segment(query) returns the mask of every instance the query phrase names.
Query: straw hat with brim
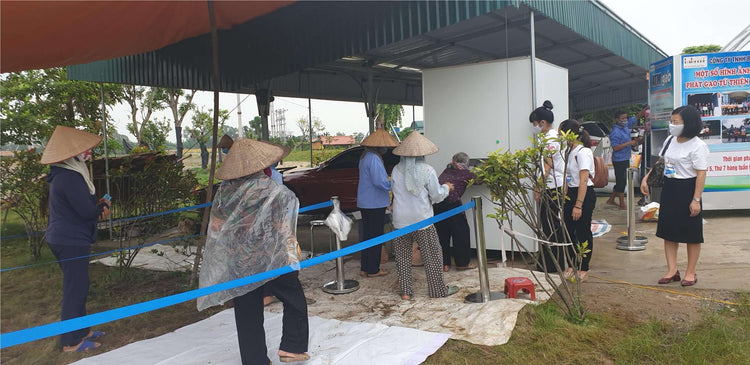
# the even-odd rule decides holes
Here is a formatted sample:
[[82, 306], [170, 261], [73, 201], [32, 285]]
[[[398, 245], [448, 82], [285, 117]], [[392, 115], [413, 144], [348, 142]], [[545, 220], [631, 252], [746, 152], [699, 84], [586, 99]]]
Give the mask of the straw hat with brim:
[[360, 145], [367, 147], [395, 147], [399, 145], [397, 140], [386, 131], [383, 129], [377, 129], [377, 130], [361, 141]]
[[223, 164], [216, 172], [216, 177], [223, 180], [227, 180], [234, 179], [250, 175], [263, 170], [281, 159], [284, 155], [284, 149], [280, 146], [268, 142], [264, 142], [251, 139], [238, 139], [232, 146], [224, 160]]
[[418, 132], [414, 131], [408, 137], [404, 139], [400, 145], [393, 150], [393, 154], [401, 156], [405, 156], [414, 157], [431, 155], [439, 151], [439, 148], [431, 141]]
[[233, 145], [234, 141], [230, 136], [225, 134], [221, 138], [217, 144], [218, 149], [219, 148], [229, 148]]
[[95, 147], [102, 141], [103, 137], [98, 135], [79, 130], [74, 128], [57, 125], [44, 150], [40, 162], [42, 164], [53, 164], [68, 159]]

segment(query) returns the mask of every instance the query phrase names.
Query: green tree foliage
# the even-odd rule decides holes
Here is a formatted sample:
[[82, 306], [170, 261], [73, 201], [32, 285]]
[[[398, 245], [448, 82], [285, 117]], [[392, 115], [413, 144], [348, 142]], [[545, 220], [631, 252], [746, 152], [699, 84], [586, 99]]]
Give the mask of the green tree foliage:
[[149, 129], [154, 130], [152, 117], [154, 112], [162, 110], [167, 107], [167, 90], [162, 88], [146, 87], [131, 85], [124, 87], [124, 100], [130, 108], [130, 122], [127, 127], [129, 132], [135, 136], [138, 145], [148, 145], [144, 138], [144, 131]]
[[[67, 80], [65, 68], [50, 68], [52, 69], [24, 71], [5, 74], [0, 80], [0, 129], [2, 133], [2, 142], [23, 145], [38, 145], [45, 142], [50, 136], [56, 125], [63, 125], [73, 127], [82, 127], [92, 133], [101, 134], [101, 105], [99, 84], [87, 82]], [[105, 106], [111, 106], [123, 99], [123, 86], [114, 84], [104, 84]]]
[[[196, 140], [201, 150], [202, 169], [206, 169], [208, 165], [209, 152], [207, 148], [213, 134], [213, 109], [206, 111], [202, 109], [196, 109], [192, 116], [192, 127], [186, 127], [186, 132], [191, 138]], [[229, 112], [226, 110], [219, 110], [219, 131], [223, 130], [224, 124], [229, 117]]]
[[404, 112], [403, 106], [394, 104], [378, 104], [377, 109], [377, 115], [383, 117], [384, 123], [384, 127], [387, 131], [391, 131], [391, 128], [394, 127], [401, 128], [402, 119]]
[[150, 151], [159, 152], [165, 152], [167, 140], [166, 138], [170, 128], [169, 121], [165, 119], [159, 120], [157, 118], [142, 126], [141, 133], [141, 144], [147, 146]]
[[626, 112], [629, 117], [638, 115], [640, 121], [643, 117], [639, 113], [646, 107], [642, 104], [632, 104], [626, 106], [615, 108], [599, 110], [597, 111], [586, 113], [577, 118], [580, 122], [587, 121], [597, 121], [602, 122], [608, 126], [611, 130], [615, 122], [615, 113], [622, 111]]
[[183, 150], [182, 131], [182, 124], [185, 117], [190, 110], [194, 109], [193, 99], [197, 91], [193, 89], [190, 93], [186, 93], [183, 89], [171, 88], [165, 90], [166, 102], [172, 113], [173, 122], [176, 139], [176, 154], [178, 158], [182, 157]]
[[[542, 160], [551, 159], [553, 151], [547, 149], [547, 138], [534, 139], [532, 146], [518, 151], [499, 150], [489, 155], [485, 163], [474, 169], [478, 180], [489, 189], [491, 198], [494, 203], [495, 213], [490, 215], [502, 226], [514, 229], [514, 222], [522, 222], [530, 228], [536, 237], [549, 241], [553, 233], [545, 233], [542, 223], [542, 219], [561, 222], [564, 242], [573, 242], [567, 232], [564, 221], [560, 221], [559, 217], [563, 215], [565, 196], [561, 194], [542, 200], [537, 204], [534, 193], [546, 190], [546, 182], [543, 176]], [[542, 263], [543, 259], [515, 235], [509, 235], [515, 246], [531, 254], [521, 255], [524, 260], [530, 259], [534, 261], [526, 263], [535, 267], [545, 267], [544, 278], [555, 293], [551, 298], [567, 315], [573, 321], [579, 323], [584, 321], [586, 312], [581, 299], [580, 282], [568, 280], [562, 276], [566, 266], [573, 267], [576, 278], [579, 267], [575, 264], [580, 262], [580, 256], [572, 257], [566, 251], [564, 262], [553, 263], [558, 274], [550, 274], [548, 268]], [[562, 133], [556, 141], [562, 146], [570, 146], [577, 136], [572, 133]], [[548, 213], [548, 217], [540, 217], [537, 208], [538, 204], [545, 204]], [[584, 242], [579, 247], [580, 255], [588, 255], [588, 243]], [[566, 147], [564, 162], [566, 166], [570, 147]], [[541, 245], [541, 250], [550, 250], [549, 245]], [[531, 274], [536, 280], [536, 274], [531, 270]], [[556, 281], [551, 275], [559, 276]]]
[[0, 160], [0, 173], [2, 177], [0, 181], [0, 195], [3, 201], [9, 204], [10, 209], [19, 215], [23, 221], [31, 258], [36, 261], [40, 258], [44, 240], [43, 235], [34, 233], [42, 231], [47, 227], [47, 207], [48, 183], [43, 177], [48, 171], [48, 166], [39, 164], [41, 156], [33, 149], [25, 151], [16, 151], [13, 158], [4, 159]]
[[690, 46], [683, 49], [681, 54], [689, 54], [710, 53], [714, 53], [720, 51], [722, 47], [718, 45], [712, 44], [707, 45]]
[[307, 118], [301, 118], [296, 121], [296, 126], [300, 129], [302, 133], [302, 137], [303, 141], [309, 143], [310, 133], [310, 126], [312, 128], [312, 132], [313, 140], [319, 136], [325, 131], [325, 127], [322, 121], [317, 117], [313, 117], [311, 126]]

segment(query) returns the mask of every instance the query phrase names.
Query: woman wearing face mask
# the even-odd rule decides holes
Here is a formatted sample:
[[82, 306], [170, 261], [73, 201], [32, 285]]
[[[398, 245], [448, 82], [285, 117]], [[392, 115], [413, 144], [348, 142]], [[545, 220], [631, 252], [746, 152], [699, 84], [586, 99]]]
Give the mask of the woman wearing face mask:
[[[591, 221], [596, 202], [596, 197], [593, 186], [594, 163], [593, 154], [590, 148], [590, 139], [589, 135], [576, 120], [568, 119], [561, 123], [560, 132], [572, 132], [576, 134], [577, 138], [570, 147], [567, 163], [567, 198], [564, 205], [564, 218], [569, 235], [574, 244], [569, 251], [570, 257], [576, 257], [578, 246], [584, 242], [588, 243], [587, 247], [590, 251], [585, 256], [574, 261], [574, 263], [578, 268], [578, 274], [581, 281], [586, 280], [593, 251], [593, 236], [591, 230]], [[567, 267], [566, 276], [570, 278], [573, 274], [573, 267]]]
[[[672, 113], [669, 128], [671, 136], [667, 138], [663, 147], [664, 172], [665, 177], [661, 195], [659, 219], [656, 236], [664, 239], [664, 247], [668, 270], [666, 275], [658, 280], [659, 285], [681, 280], [677, 265], [677, 253], [680, 242], [687, 244], [687, 267], [684, 278], [681, 282], [681, 286], [690, 286], [697, 283], [696, 267], [700, 252], [700, 243], [704, 242], [703, 233], [701, 197], [705, 182], [709, 151], [705, 142], [697, 137], [702, 127], [700, 112], [694, 107], [689, 105], [677, 108]], [[641, 192], [645, 195], [650, 195], [647, 181], [649, 173], [641, 181]]]
[[[109, 216], [109, 201], [103, 198], [97, 200], [94, 186], [91, 180], [85, 161], [91, 158], [91, 149], [101, 142], [103, 137], [68, 127], [57, 126], [45, 148], [40, 163], [51, 165], [47, 179], [49, 183], [49, 221], [46, 233], [46, 239], [63, 273], [63, 296], [61, 308], [61, 321], [86, 315], [86, 303], [89, 287], [88, 258], [70, 259], [89, 255], [91, 244], [96, 240], [98, 219], [104, 219]], [[75, 351], [79, 352], [100, 346], [100, 344], [92, 341], [105, 335], [100, 331], [93, 331], [89, 327], [62, 334], [60, 340], [64, 352]]]
[[[361, 158], [359, 165], [359, 178], [357, 198], [357, 205], [362, 215], [363, 241], [382, 235], [385, 223], [386, 209], [390, 204], [390, 197], [391, 183], [388, 178], [382, 157], [389, 147], [398, 146], [398, 142], [387, 132], [383, 129], [378, 129], [359, 143], [367, 148]], [[360, 275], [364, 277], [374, 277], [388, 275], [388, 271], [380, 268], [382, 249], [382, 244], [361, 251], [361, 262]]]
[[[560, 209], [560, 204], [563, 200], [563, 189], [565, 182], [565, 164], [560, 144], [557, 140], [558, 136], [557, 130], [553, 127], [554, 117], [552, 110], [553, 104], [549, 101], [545, 101], [542, 107], [537, 108], [530, 116], [534, 125], [533, 129], [535, 134], [543, 133], [547, 150], [552, 153], [551, 157], [545, 158], [543, 162], [543, 175], [546, 185], [546, 190], [535, 192], [535, 198], [540, 205], [540, 218], [544, 235], [541, 239], [553, 242], [563, 242], [563, 236], [559, 213]], [[542, 256], [538, 265], [538, 271], [558, 272], [554, 262], [557, 261], [560, 265], [564, 265], [562, 254], [559, 246], [544, 245], [540, 243], [540, 248]]]

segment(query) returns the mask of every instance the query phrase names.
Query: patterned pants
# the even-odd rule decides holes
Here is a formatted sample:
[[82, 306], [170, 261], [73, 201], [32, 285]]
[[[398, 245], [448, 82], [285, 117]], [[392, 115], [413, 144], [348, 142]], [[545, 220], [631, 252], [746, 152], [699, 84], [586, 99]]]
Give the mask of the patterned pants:
[[398, 282], [402, 293], [410, 296], [414, 295], [412, 273], [411, 274], [412, 242], [416, 241], [421, 253], [426, 274], [429, 296], [433, 298], [440, 298], [446, 296], [446, 286], [444, 280], [442, 268], [443, 266], [442, 251], [436, 230], [433, 224], [425, 228], [414, 232], [394, 239], [393, 243], [396, 256]]

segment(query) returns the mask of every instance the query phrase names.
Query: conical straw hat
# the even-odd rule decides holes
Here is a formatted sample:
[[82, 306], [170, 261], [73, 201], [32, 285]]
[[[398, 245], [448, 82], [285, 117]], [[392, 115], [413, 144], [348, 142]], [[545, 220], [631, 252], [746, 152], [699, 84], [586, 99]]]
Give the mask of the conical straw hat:
[[398, 146], [398, 141], [386, 131], [383, 129], [377, 129], [377, 130], [361, 141], [360, 145], [367, 147], [394, 147]]
[[59, 162], [68, 159], [95, 147], [102, 141], [104, 137], [73, 128], [59, 125], [57, 125], [44, 150], [40, 162], [42, 164], [50, 164]]
[[221, 138], [217, 144], [218, 149], [219, 148], [230, 148], [234, 142], [234, 141], [229, 135], [225, 134], [224, 134]]
[[284, 149], [280, 146], [267, 142], [243, 138], [235, 141], [230, 149], [221, 166], [216, 172], [216, 177], [223, 180], [229, 180], [250, 175], [263, 170], [281, 159], [284, 155]]
[[407, 156], [414, 157], [430, 155], [439, 151], [439, 148], [431, 141], [415, 130], [406, 138], [402, 141], [401, 145], [397, 147], [393, 150], [393, 154], [401, 156]]

